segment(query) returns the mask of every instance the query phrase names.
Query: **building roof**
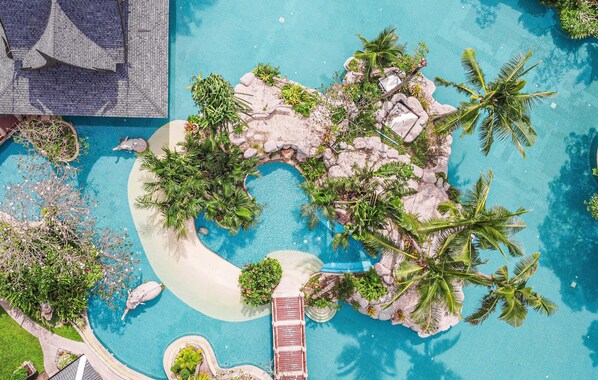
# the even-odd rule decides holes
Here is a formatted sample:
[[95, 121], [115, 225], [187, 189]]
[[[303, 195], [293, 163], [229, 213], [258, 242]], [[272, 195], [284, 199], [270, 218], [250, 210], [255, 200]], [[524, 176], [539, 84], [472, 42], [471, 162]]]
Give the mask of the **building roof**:
[[169, 0], [39, 0], [33, 3], [24, 1], [0, 0], [0, 114], [46, 114], [133, 117], [168, 117], [168, 30]]
[[83, 355], [50, 378], [50, 380], [103, 380], [100, 376], [91, 365], [85, 356]]

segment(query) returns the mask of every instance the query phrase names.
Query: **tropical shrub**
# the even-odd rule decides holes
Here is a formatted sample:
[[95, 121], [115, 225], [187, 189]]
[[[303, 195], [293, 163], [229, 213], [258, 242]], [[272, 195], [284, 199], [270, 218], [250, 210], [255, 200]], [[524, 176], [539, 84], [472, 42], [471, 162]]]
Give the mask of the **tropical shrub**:
[[305, 161], [299, 164], [303, 175], [308, 181], [315, 181], [323, 177], [326, 172], [326, 168], [324, 163], [322, 159], [314, 157], [310, 157]]
[[160, 212], [163, 217], [165, 227], [174, 229], [179, 239], [186, 236], [186, 223], [202, 213], [207, 220], [213, 220], [220, 226], [229, 230], [231, 234], [235, 234], [241, 229], [247, 230], [255, 225], [257, 216], [261, 214], [261, 208], [257, 203], [244, 189], [245, 176], [259, 174], [256, 170], [257, 158], [244, 159], [243, 154], [239, 148], [229, 143], [219, 144], [209, 137], [200, 141], [189, 133], [181, 145], [183, 149], [175, 150], [163, 148], [164, 155], [160, 157], [150, 151], [141, 154], [141, 168], [154, 174], [154, 179], [144, 183], [145, 194], [137, 198], [136, 205], [142, 208], [154, 209]]
[[384, 286], [380, 277], [372, 267], [370, 270], [364, 274], [359, 276], [355, 276], [354, 284], [356, 289], [362, 297], [369, 301], [373, 301], [378, 299], [386, 294], [387, 290]]
[[202, 363], [203, 357], [202, 351], [199, 348], [189, 345], [179, 351], [171, 368], [171, 371], [177, 375], [177, 379], [183, 380], [192, 379], [195, 372], [197, 366]]
[[251, 111], [248, 102], [236, 97], [233, 86], [221, 76], [217, 74], [212, 73], [207, 77], [203, 78], [201, 75], [193, 76], [193, 82], [189, 87], [193, 101], [199, 109], [198, 118], [194, 119], [200, 129], [209, 131], [212, 135], [227, 135], [231, 129], [240, 134], [245, 123], [239, 114], [247, 114]]
[[69, 321], [76, 320], [85, 309], [89, 298], [92, 293], [100, 296], [112, 305], [121, 301], [117, 294], [125, 294], [124, 290], [133, 283], [132, 268], [135, 261], [131, 247], [125, 236], [107, 228], [99, 228], [97, 221], [91, 214], [92, 199], [74, 184], [77, 171], [69, 165], [57, 168], [39, 156], [28, 156], [19, 163], [19, 170], [27, 181], [6, 186], [5, 201], [0, 202], [0, 210], [9, 216], [0, 225], [0, 296], [35, 319], [40, 319], [41, 304], [48, 302], [59, 319]]
[[48, 122], [33, 119], [19, 123], [18, 128], [18, 132], [15, 136], [15, 141], [24, 145], [30, 150], [37, 151], [51, 162], [64, 162], [71, 161], [76, 158], [79, 153], [79, 141], [78, 137], [69, 124], [61, 120], [52, 120]]
[[279, 78], [281, 74], [278, 66], [274, 66], [267, 64], [262, 63], [258, 63], [258, 64], [252, 71], [255, 75], [267, 84], [271, 86], [275, 84], [274, 78]]
[[354, 59], [349, 62], [348, 67], [349, 71], [355, 72], [359, 72], [360, 70], [360, 65], [358, 60], [356, 59]]
[[311, 93], [302, 86], [298, 84], [292, 84], [288, 83], [288, 84], [283, 85], [281, 94], [285, 104], [292, 106], [293, 110], [305, 117], [308, 117], [318, 104], [319, 100], [317, 96]]
[[337, 294], [338, 299], [345, 300], [352, 296], [355, 291], [356, 283], [354, 275], [350, 273], [345, 273], [337, 283], [335, 287], [335, 290]]
[[598, 3], [594, 0], [539, 0], [543, 3], [556, 9], [559, 15], [562, 27], [572, 38], [577, 39], [588, 37], [598, 38]]
[[255, 307], [267, 304], [272, 301], [272, 294], [274, 290], [279, 283], [282, 277], [282, 268], [278, 260], [271, 258], [266, 258], [258, 262], [245, 265], [239, 277], [239, 282], [244, 303]]

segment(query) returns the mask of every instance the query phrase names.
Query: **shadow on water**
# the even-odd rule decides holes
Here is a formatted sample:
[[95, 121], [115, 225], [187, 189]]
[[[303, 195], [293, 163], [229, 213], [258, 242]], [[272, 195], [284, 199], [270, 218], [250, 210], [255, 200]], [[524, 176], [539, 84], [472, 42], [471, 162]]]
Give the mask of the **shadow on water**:
[[[594, 192], [598, 191], [590, 170], [589, 159], [589, 148], [596, 131], [592, 128], [588, 134], [571, 133], [566, 139], [566, 151], [568, 158], [561, 167], [559, 175], [549, 183], [548, 208], [548, 215], [538, 228], [542, 247], [544, 265], [551, 269], [560, 280], [563, 302], [576, 311], [585, 308], [592, 312], [598, 311], [598, 258], [598, 222], [592, 219], [584, 203]], [[576, 282], [576, 287], [571, 286], [572, 282]]]
[[[483, 29], [493, 26], [497, 19], [498, 7], [505, 5], [521, 13], [518, 19], [519, 23], [529, 32], [539, 37], [549, 33], [554, 46], [548, 44], [544, 45], [553, 47], [549, 50], [544, 50], [540, 47], [535, 47], [538, 51], [538, 57], [542, 57], [543, 63], [537, 68], [538, 82], [545, 83], [546, 88], [558, 88], [564, 78], [573, 68], [578, 71], [576, 83], [590, 84], [598, 79], [598, 41], [594, 38], [588, 38], [580, 40], [571, 39], [562, 29], [557, 14], [550, 8], [542, 4], [537, 0], [460, 0], [463, 4], [471, 6], [475, 13], [476, 23]], [[530, 46], [521, 46], [520, 50], [527, 50]]]
[[462, 179], [459, 175], [461, 171], [460, 168], [463, 163], [465, 159], [465, 154], [462, 155], [458, 162], [454, 158], [449, 161], [448, 174], [449, 183], [453, 186], [461, 190], [466, 189], [469, 185], [471, 181]]
[[586, 334], [582, 338], [584, 344], [590, 351], [590, 357], [592, 361], [593, 366], [596, 367], [598, 366], [598, 320], [594, 320], [591, 324]]
[[[388, 322], [378, 321], [373, 324], [349, 323], [351, 324], [333, 323], [339, 333], [356, 338], [353, 342], [345, 346], [336, 360], [337, 370], [336, 374], [337, 378], [371, 379], [400, 378], [401, 375], [397, 373], [397, 356], [407, 355], [412, 365], [406, 376], [407, 380], [428, 379], [462, 379], [459, 375], [450, 369], [437, 357], [453, 348], [460, 339], [460, 333], [448, 339], [444, 333], [423, 340], [412, 331], [405, 328], [393, 329], [389, 336], [387, 330], [380, 330]], [[371, 365], [364, 365], [364, 363], [371, 363]], [[375, 362], [371, 361], [375, 358]]]
[[[188, 36], [191, 35], [192, 30], [198, 28], [202, 22], [201, 12], [207, 8], [213, 6], [218, 0], [198, 0], [194, 1], [178, 0], [172, 0], [170, 3], [171, 21], [170, 26], [172, 30], [175, 30], [175, 19], [176, 21], [176, 28], [177, 34]], [[171, 35], [175, 35], [173, 32]]]

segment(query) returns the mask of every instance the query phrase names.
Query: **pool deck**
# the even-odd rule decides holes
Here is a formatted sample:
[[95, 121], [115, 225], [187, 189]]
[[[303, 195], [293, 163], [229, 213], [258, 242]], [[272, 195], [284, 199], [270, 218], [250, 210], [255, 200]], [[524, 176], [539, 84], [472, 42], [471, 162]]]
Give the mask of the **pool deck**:
[[[129, 202], [134, 222], [147, 257], [155, 273], [169, 290], [189, 306], [213, 318], [233, 322], [247, 321], [268, 315], [270, 311], [269, 305], [257, 309], [243, 304], [238, 280], [241, 270], [202, 244], [197, 235], [193, 219], [187, 222], [187, 238], [178, 240], [173, 232], [163, 229], [160, 215], [153, 210], [138, 209], [134, 204], [137, 197], [144, 193], [142, 186], [150, 174], [141, 170], [141, 162], [137, 160], [132, 169], [129, 179], [128, 188]], [[292, 277], [292, 282], [297, 283], [320, 269], [323, 263], [313, 255], [294, 251], [285, 251], [285, 259], [280, 261], [283, 268], [283, 279], [288, 276]], [[174, 150], [177, 143], [184, 139], [184, 128], [186, 121], [176, 119], [157, 130], [149, 140], [150, 149], [159, 155], [162, 147], [167, 146]], [[305, 261], [312, 261], [306, 273], [303, 269]]]

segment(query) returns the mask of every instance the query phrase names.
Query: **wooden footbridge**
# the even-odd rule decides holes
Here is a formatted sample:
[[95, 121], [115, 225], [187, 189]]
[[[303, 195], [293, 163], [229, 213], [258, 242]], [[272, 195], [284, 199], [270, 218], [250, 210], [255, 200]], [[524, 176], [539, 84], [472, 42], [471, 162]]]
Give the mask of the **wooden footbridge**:
[[275, 379], [280, 380], [307, 380], [306, 352], [305, 327], [304, 306], [304, 300], [301, 294], [293, 295], [275, 294], [273, 298], [272, 305], [274, 356]]

